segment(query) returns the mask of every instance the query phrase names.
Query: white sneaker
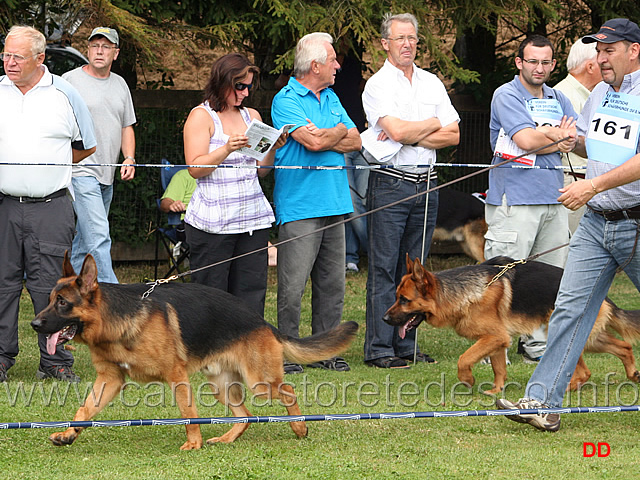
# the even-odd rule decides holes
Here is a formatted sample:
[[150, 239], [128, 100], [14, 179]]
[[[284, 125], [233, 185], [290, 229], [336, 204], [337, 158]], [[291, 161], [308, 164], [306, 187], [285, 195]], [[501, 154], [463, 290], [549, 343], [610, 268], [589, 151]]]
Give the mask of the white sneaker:
[[[508, 415], [507, 418], [519, 423], [527, 423], [541, 430], [554, 432], [559, 430], [560, 426], [560, 415], [555, 413], [539, 413], [535, 414], [526, 414]], [[506, 410], [522, 410], [548, 408], [548, 406], [538, 401], [526, 398], [522, 398], [518, 402], [513, 403], [505, 399], [498, 399], [495, 404], [499, 409]]]
[[354, 263], [350, 262], [346, 264], [346, 271], [348, 272], [352, 272], [356, 273], [359, 272], [358, 266]]

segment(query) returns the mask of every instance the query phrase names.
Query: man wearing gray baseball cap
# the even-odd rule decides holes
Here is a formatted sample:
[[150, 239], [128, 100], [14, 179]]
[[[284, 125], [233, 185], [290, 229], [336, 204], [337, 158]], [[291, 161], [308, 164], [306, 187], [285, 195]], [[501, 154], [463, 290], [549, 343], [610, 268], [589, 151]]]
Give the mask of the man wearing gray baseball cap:
[[102, 36], [108, 40], [112, 43], [117, 47], [119, 47], [119, 36], [116, 30], [111, 28], [105, 27], [97, 27], [92, 30], [91, 36], [90, 34], [89, 39], [90, 43], [94, 38], [98, 36]]
[[[525, 397], [514, 403], [504, 399], [497, 399], [497, 408], [514, 410], [562, 407], [564, 394], [568, 386], [575, 388], [588, 381], [590, 373], [582, 361], [581, 356], [602, 305], [618, 269], [623, 269], [640, 292], [640, 230], [638, 224], [640, 214], [640, 27], [628, 19], [617, 18], [605, 22], [597, 33], [583, 37], [584, 44], [596, 42], [597, 60], [604, 80], [595, 86], [586, 102], [577, 123], [578, 139], [575, 150], [577, 154], [588, 158], [586, 177], [561, 189], [558, 200], [573, 211], [586, 204], [587, 208], [572, 239], [554, 310], [549, 322], [547, 349], [526, 387]], [[541, 430], [556, 431], [560, 428], [560, 414], [539, 412], [534, 414], [519, 414], [506, 417], [517, 422], [529, 424]], [[630, 380], [637, 381], [638, 372], [626, 372]], [[599, 347], [591, 342], [591, 349]], [[580, 360], [581, 368], [575, 369]]]
[[108, 215], [113, 193], [113, 185], [116, 167], [105, 165], [118, 163], [121, 151], [124, 158], [120, 172], [122, 180], [132, 180], [135, 173], [135, 138], [133, 126], [136, 120], [131, 94], [123, 78], [111, 71], [112, 65], [119, 55], [119, 35], [115, 29], [107, 27], [96, 27], [89, 37], [88, 54], [89, 64], [66, 73], [62, 76], [77, 89], [87, 104], [93, 118], [98, 142], [97, 151], [73, 170], [72, 184], [75, 194], [73, 205], [77, 218], [71, 256], [71, 262], [75, 270], [79, 271], [87, 253], [91, 253], [96, 261], [98, 269], [99, 282], [118, 283], [112, 265]]

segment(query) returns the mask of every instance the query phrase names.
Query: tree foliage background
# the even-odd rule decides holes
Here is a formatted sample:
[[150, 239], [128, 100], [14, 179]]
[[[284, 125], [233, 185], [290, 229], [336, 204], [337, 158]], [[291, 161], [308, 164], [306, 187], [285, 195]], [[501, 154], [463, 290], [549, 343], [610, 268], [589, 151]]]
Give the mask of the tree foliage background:
[[278, 73], [291, 69], [294, 44], [302, 35], [314, 31], [326, 31], [346, 43], [374, 64], [382, 57], [378, 31], [384, 12], [412, 12], [421, 23], [419, 64], [451, 79], [458, 90], [474, 94], [481, 100], [494, 88], [504, 81], [505, 71], [512, 72], [514, 68], [503, 68], [510, 60], [510, 54], [527, 33], [535, 32], [553, 37], [560, 53], [564, 53], [579, 36], [597, 28], [607, 19], [619, 16], [640, 20], [640, 4], [635, 0], [222, 0], [211, 1], [191, 0], [6, 0], [0, 6], [0, 34], [15, 23], [33, 24], [45, 32], [69, 32], [83, 20], [95, 25], [117, 26], [127, 47], [123, 61], [131, 67], [141, 65], [148, 69], [165, 70], [162, 59], [170, 50], [188, 58], [206, 46], [249, 52], [264, 73], [268, 86]]

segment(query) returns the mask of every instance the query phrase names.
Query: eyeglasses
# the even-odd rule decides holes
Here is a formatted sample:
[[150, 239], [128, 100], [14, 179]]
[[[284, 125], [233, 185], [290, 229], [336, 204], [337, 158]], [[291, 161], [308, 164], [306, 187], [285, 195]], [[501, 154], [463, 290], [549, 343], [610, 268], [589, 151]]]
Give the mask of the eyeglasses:
[[544, 67], [548, 67], [552, 65], [554, 61], [552, 60], [547, 60], [527, 59], [522, 59], [522, 61], [530, 65], [535, 67], [539, 65], [540, 64]]
[[417, 44], [419, 39], [415, 36], [411, 35], [409, 36], [400, 36], [393, 38], [389, 38], [386, 40], [394, 41], [400, 44], [404, 44], [407, 40], [410, 44]]
[[100, 49], [104, 50], [109, 51], [113, 49], [117, 49], [119, 47], [115, 46], [112, 46], [104, 44], [89, 44], [89, 48], [96, 50], [100, 50]]
[[242, 91], [246, 89], [251, 90], [252, 86], [252, 84], [247, 84], [239, 82], [237, 82], [236, 84], [235, 82], [234, 88], [239, 91]]
[[8, 62], [13, 58], [14, 62], [18, 64], [23, 64], [25, 61], [38, 55], [39, 54], [30, 55], [32, 56], [25, 57], [19, 54], [11, 53], [6, 53], [2, 52], [4, 53], [0, 53], [0, 59], [4, 62]]

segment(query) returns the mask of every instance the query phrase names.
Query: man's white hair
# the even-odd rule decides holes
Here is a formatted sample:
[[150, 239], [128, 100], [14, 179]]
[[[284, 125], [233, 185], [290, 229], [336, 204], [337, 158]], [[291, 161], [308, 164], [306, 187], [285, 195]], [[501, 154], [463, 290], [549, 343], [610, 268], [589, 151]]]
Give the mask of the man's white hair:
[[6, 38], [12, 37], [28, 39], [31, 45], [31, 51], [33, 55], [44, 53], [46, 46], [46, 40], [43, 34], [35, 28], [28, 26], [12, 26], [6, 36]]
[[595, 59], [597, 55], [596, 46], [596, 42], [586, 44], [581, 41], [579, 38], [572, 46], [568, 55], [566, 63], [568, 72], [578, 74], [584, 69], [584, 63], [589, 60]]
[[326, 43], [333, 44], [333, 39], [330, 34], [322, 32], [313, 32], [302, 37], [297, 44], [294, 62], [294, 77], [301, 78], [309, 72], [311, 68], [311, 63], [315, 61], [324, 65], [327, 59], [327, 51], [325, 47]]
[[381, 26], [381, 38], [388, 39], [391, 32], [391, 26], [393, 21], [412, 24], [417, 34], [418, 30], [418, 22], [415, 16], [410, 13], [395, 14], [395, 15], [389, 12], [384, 15], [383, 20]]

